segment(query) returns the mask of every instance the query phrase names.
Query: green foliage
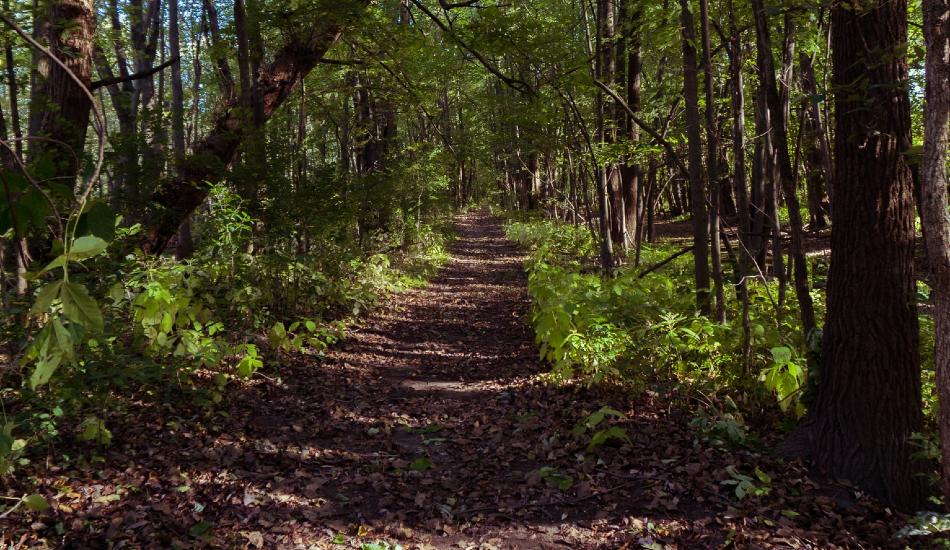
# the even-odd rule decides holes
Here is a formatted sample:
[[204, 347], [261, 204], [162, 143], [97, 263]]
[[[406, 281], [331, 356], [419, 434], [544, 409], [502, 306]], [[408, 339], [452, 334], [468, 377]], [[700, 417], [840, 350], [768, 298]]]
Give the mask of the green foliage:
[[630, 440], [625, 430], [617, 426], [610, 426], [601, 429], [597, 429], [605, 419], [610, 418], [621, 420], [626, 417], [621, 412], [606, 406], [605, 406], [581, 421], [573, 428], [572, 433], [577, 436], [581, 436], [589, 432], [593, 432], [590, 437], [586, 450], [590, 452], [612, 440], [629, 443]]
[[573, 486], [574, 480], [571, 476], [567, 475], [552, 467], [545, 466], [529, 473], [529, 477], [536, 476], [549, 485], [557, 488], [562, 491], [567, 491]]
[[[689, 257], [683, 257], [643, 278], [636, 269], [623, 269], [610, 281], [585, 271], [596, 271], [595, 254], [589, 232], [584, 229], [553, 221], [526, 221], [508, 223], [507, 236], [531, 250], [529, 268], [529, 290], [532, 300], [531, 318], [542, 357], [551, 364], [554, 376], [561, 379], [579, 376], [593, 384], [608, 379], [621, 379], [641, 384], [652, 376], [700, 394], [716, 409], [716, 403], [732, 402], [729, 393], [755, 398], [772, 393], [782, 410], [800, 416], [805, 409], [800, 399], [807, 374], [804, 340], [795, 324], [794, 303], [788, 310], [780, 327], [769, 321], [775, 317], [770, 296], [774, 291], [769, 284], [753, 284], [750, 289], [751, 323], [749, 368], [744, 366], [741, 320], [736, 318], [723, 325], [696, 312]], [[697, 426], [733, 443], [745, 441], [745, 426], [737, 412], [714, 413]], [[642, 255], [645, 266], [658, 263], [676, 251], [671, 246], [645, 246]]]
[[746, 475], [738, 472], [733, 466], [726, 466], [726, 472], [731, 478], [722, 481], [721, 485], [734, 486], [734, 493], [739, 500], [742, 500], [749, 496], [766, 496], [771, 490], [771, 485], [772, 481], [771, 477], [757, 467], [754, 469], [753, 476]]

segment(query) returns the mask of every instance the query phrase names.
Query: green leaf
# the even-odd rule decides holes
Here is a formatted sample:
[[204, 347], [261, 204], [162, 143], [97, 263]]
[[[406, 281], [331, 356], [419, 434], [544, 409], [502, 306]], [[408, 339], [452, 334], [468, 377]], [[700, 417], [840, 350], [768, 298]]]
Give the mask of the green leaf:
[[95, 416], [87, 416], [80, 425], [81, 432], [79, 438], [81, 441], [94, 441], [105, 446], [111, 443], [112, 437], [111, 431], [106, 428], [104, 421]]
[[69, 249], [68, 255], [70, 260], [77, 261], [93, 257], [106, 250], [108, 243], [104, 240], [96, 236], [89, 235], [77, 238]]
[[46, 285], [37, 293], [37, 296], [31, 311], [32, 316], [38, 316], [48, 312], [54, 300], [59, 296], [62, 285], [62, 281], [57, 281]]
[[90, 295], [84, 286], [80, 284], [63, 282], [60, 297], [63, 303], [63, 312], [70, 320], [93, 332], [102, 332], [104, 325], [103, 316], [96, 302]]
[[31, 494], [33, 495], [26, 496], [22, 499], [27, 508], [33, 511], [44, 511], [50, 508], [50, 505], [46, 499], [46, 498], [39, 494]]
[[409, 465], [409, 469], [415, 471], [422, 472], [434, 468], [434, 465], [430, 459], [425, 457], [423, 457], [415, 460]]
[[112, 241], [115, 237], [116, 215], [107, 205], [101, 202], [96, 202], [81, 216], [77, 224], [76, 233], [82, 236], [90, 235], [101, 238], [106, 241]]
[[771, 349], [773, 360], [776, 364], [783, 365], [788, 364], [792, 359], [792, 350], [787, 347], [775, 347]]
[[41, 275], [48, 272], [66, 265], [68, 261], [66, 255], [60, 255], [53, 260], [42, 269], [37, 275]]
[[198, 538], [208, 533], [212, 529], [212, 524], [206, 521], [201, 521], [190, 528], [189, 533], [192, 537]]

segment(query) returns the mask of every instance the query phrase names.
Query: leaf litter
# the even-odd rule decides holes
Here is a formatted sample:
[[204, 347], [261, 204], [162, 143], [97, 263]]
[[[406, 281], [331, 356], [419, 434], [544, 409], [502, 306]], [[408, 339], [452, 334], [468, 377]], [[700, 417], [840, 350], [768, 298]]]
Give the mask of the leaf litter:
[[[766, 452], [716, 445], [690, 427], [693, 414], [670, 396], [650, 391], [637, 393], [621, 385], [593, 387], [549, 383], [525, 318], [529, 308], [522, 253], [504, 238], [499, 222], [483, 213], [460, 215], [452, 259], [429, 286], [394, 296], [321, 359], [303, 354], [290, 357], [266, 377], [234, 385], [216, 410], [185, 403], [136, 402], [108, 418], [112, 443], [93, 448], [87, 443], [67, 442], [5, 483], [4, 495], [38, 493], [31, 503], [49, 502], [49, 509], [36, 505], [0, 518], [0, 542], [13, 547], [276, 548], [883, 548], [909, 546], [894, 535], [909, 519], [883, 508], [845, 484], [810, 477], [800, 464], [783, 462]], [[594, 446], [583, 424], [592, 418], [609, 429]], [[59, 466], [56, 458], [64, 454], [81, 458]]]

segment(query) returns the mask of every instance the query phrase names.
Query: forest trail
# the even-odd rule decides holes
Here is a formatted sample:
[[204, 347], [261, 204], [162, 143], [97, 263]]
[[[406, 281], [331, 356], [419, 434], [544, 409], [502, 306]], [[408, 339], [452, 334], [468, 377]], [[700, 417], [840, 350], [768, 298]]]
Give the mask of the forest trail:
[[[380, 540], [410, 548], [714, 548], [732, 542], [739, 547], [883, 547], [892, 543], [893, 521], [863, 501], [834, 495], [806, 478], [800, 469], [781, 464], [762, 453], [707, 444], [688, 425], [691, 417], [652, 391], [634, 399], [628, 389], [586, 389], [582, 384], [546, 384], [526, 317], [529, 305], [521, 252], [504, 238], [499, 222], [480, 212], [458, 216], [458, 239], [451, 247], [452, 259], [427, 287], [395, 295], [324, 357], [299, 356], [226, 394], [226, 402], [216, 408], [130, 404], [126, 414], [109, 419], [115, 440], [102, 450], [101, 467], [50, 468], [50, 477], [37, 481], [47, 494], [57, 494], [51, 516], [30, 526], [0, 519], [0, 532], [46, 539], [52, 546], [99, 547], [128, 544], [145, 547], [306, 548], [356, 548]], [[590, 436], [573, 437], [572, 427], [605, 404], [625, 412], [621, 425], [631, 440], [584, 454]], [[778, 478], [768, 497], [736, 500], [727, 467], [749, 474], [757, 467]]]

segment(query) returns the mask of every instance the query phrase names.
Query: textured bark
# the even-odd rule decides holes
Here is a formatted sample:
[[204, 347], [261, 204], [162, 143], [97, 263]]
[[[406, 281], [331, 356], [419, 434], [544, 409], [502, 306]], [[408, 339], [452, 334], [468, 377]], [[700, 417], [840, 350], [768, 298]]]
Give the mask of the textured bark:
[[926, 81], [924, 114], [925, 134], [923, 157], [921, 164], [921, 208], [934, 300], [935, 340], [935, 363], [939, 406], [938, 422], [942, 443], [942, 488], [945, 499], [950, 499], [950, 224], [948, 220], [947, 171], [948, 123], [950, 119], [950, 27], [950, 0], [923, 0], [924, 35], [927, 47], [926, 62]]
[[[610, 221], [609, 186], [609, 174], [612, 168], [598, 166], [597, 171], [598, 182], [597, 186], [601, 240], [600, 253], [602, 268], [605, 274], [612, 275], [613, 269], [613, 249]], [[608, 66], [612, 48], [603, 48], [604, 37], [612, 34], [612, 0], [598, 0], [596, 48], [595, 71], [595, 77], [602, 80], [607, 78], [608, 86], [611, 80], [606, 76], [610, 74]], [[606, 142], [608, 138], [606, 123], [607, 110], [604, 94], [598, 90], [596, 98], [596, 111], [597, 139], [601, 142]]]
[[[68, 72], [39, 51], [34, 56], [34, 71], [30, 102], [29, 135], [51, 138], [60, 144], [39, 140], [31, 141], [29, 147], [31, 160], [46, 158], [55, 164], [55, 178], [75, 177], [79, 172], [79, 160], [82, 156], [86, 133], [90, 118], [91, 104], [84, 90], [70, 77]], [[35, 37], [51, 51], [87, 87], [91, 82], [92, 58], [96, 18], [92, 0], [52, 0], [38, 4], [35, 14]]]
[[[625, 82], [627, 102], [628, 106], [635, 111], [639, 111], [641, 106], [642, 72], [641, 33], [641, 22], [642, 12], [625, 2], [624, 6], [627, 63], [625, 73]], [[628, 241], [642, 232], [639, 221], [643, 217], [638, 215], [643, 209], [640, 199], [640, 188], [641, 170], [640, 166], [628, 160], [622, 170], [622, 180], [625, 227], [624, 231]], [[640, 141], [640, 127], [631, 120], [624, 109], [621, 114], [625, 120], [626, 137], [632, 144]]]
[[693, 17], [690, 11], [689, 0], [680, 0], [682, 43], [684, 71], [684, 87], [685, 111], [688, 147], [688, 164], [690, 200], [692, 209], [694, 271], [696, 288], [697, 304], [699, 311], [706, 315], [711, 314], [710, 293], [709, 249], [709, 222], [702, 176], [702, 157], [701, 122], [699, 109], [698, 88], [696, 40]]
[[871, 0], [833, 8], [833, 78], [836, 118], [835, 144], [836, 154], [832, 247], [822, 361], [816, 400], [799, 435], [804, 435], [817, 466], [833, 476], [848, 479], [875, 496], [898, 508], [913, 509], [921, 503], [922, 478], [916, 474], [909, 437], [921, 428], [921, 383], [918, 350], [918, 328], [914, 272], [915, 215], [910, 171], [903, 155], [911, 145], [910, 109], [907, 93], [907, 63], [901, 49], [906, 45], [907, 5], [905, 0]]
[[[10, 134], [15, 139], [14, 148], [15, 153], [22, 158], [23, 152], [22, 132], [18, 102], [19, 89], [16, 78], [15, 70], [13, 45], [9, 38], [4, 42], [4, 54], [6, 66], [6, 78], [8, 90], [8, 96], [10, 108]], [[9, 13], [9, 0], [4, 0], [3, 4], [5, 12]]]
[[[162, 183], [152, 198], [152, 207], [146, 222], [142, 248], [147, 252], [154, 254], [162, 252], [187, 216], [204, 201], [208, 193], [208, 183], [219, 181], [231, 165], [246, 135], [247, 124], [239, 103], [231, 99], [226, 99], [209, 133], [193, 147], [191, 154], [186, 158], [179, 174]], [[307, 36], [300, 36], [284, 45], [258, 76], [265, 118], [269, 118], [284, 103], [300, 80], [314, 68], [325, 53], [340, 38], [348, 18], [328, 13], [321, 19], [316, 20], [315, 29]], [[355, 6], [366, 6], [367, 0], [354, 1]]]

